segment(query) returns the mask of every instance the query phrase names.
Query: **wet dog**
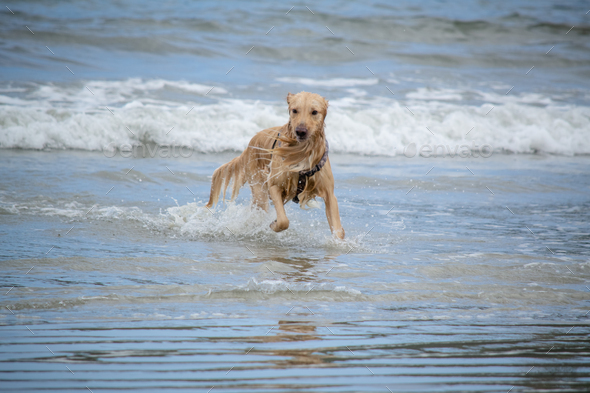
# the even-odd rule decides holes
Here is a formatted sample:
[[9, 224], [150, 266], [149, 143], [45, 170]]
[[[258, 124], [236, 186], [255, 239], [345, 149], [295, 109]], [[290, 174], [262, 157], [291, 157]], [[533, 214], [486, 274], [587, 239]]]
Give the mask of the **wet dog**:
[[248, 182], [252, 190], [252, 204], [268, 212], [270, 197], [276, 210], [277, 218], [270, 226], [274, 231], [279, 232], [288, 229], [289, 221], [285, 213], [284, 205], [291, 199], [302, 207], [313, 205], [317, 196], [323, 198], [325, 202], [327, 220], [333, 234], [342, 240], [346, 236], [341, 224], [337, 200], [334, 194], [334, 180], [328, 156], [329, 147], [324, 132], [324, 123], [327, 113], [328, 101], [317, 94], [304, 92], [293, 95], [289, 93], [287, 97], [289, 120], [285, 125], [260, 131], [251, 140], [245, 151], [239, 156], [217, 169], [213, 175], [209, 202], [206, 206], [210, 208], [216, 204], [222, 188], [224, 196], [231, 180], [233, 180], [231, 200], [236, 198], [241, 187]]

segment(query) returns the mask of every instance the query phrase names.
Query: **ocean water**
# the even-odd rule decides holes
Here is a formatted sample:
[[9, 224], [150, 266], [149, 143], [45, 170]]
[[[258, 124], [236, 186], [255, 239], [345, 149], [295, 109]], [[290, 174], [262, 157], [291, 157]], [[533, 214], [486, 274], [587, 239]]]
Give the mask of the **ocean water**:
[[[478, 1], [272, 3], [268, 2], [21, 2], [6, 3], [0, 13], [0, 291], [0, 391], [351, 392], [474, 392], [587, 391], [590, 387], [590, 46], [590, 7], [587, 2], [521, 1], [507, 3]], [[289, 202], [290, 229], [278, 235], [268, 228], [276, 214], [250, 209], [250, 191], [245, 187], [236, 201], [205, 210], [213, 170], [241, 152], [255, 132], [287, 122], [285, 95], [303, 90], [317, 92], [330, 100], [326, 131], [346, 240], [331, 237], [323, 208], [304, 210]]]

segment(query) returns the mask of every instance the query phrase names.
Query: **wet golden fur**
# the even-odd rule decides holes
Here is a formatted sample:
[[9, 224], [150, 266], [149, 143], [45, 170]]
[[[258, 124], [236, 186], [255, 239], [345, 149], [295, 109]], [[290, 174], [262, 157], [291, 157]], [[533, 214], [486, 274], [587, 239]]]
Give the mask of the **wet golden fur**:
[[[224, 195], [229, 184], [233, 179], [232, 200], [236, 198], [241, 187], [248, 181], [252, 191], [253, 204], [267, 211], [269, 206], [268, 199], [272, 200], [277, 211], [277, 219], [270, 227], [278, 232], [288, 228], [289, 222], [284, 212], [284, 204], [296, 197], [299, 171], [312, 169], [321, 159], [325, 151], [325, 142], [324, 123], [327, 113], [328, 101], [315, 93], [301, 92], [294, 95], [289, 93], [287, 97], [289, 112], [289, 122], [281, 127], [275, 127], [260, 131], [251, 140], [247, 148], [240, 156], [221, 166], [213, 174], [210, 198], [207, 207], [211, 207], [217, 203], [222, 187]], [[341, 225], [336, 197], [334, 195], [334, 181], [329, 159], [321, 170], [307, 179], [306, 187], [299, 197], [301, 208], [318, 196], [324, 199], [326, 206], [326, 215], [332, 232], [340, 238], [344, 238], [344, 231]], [[306, 139], [299, 138], [296, 132], [306, 131]], [[274, 149], [271, 147], [277, 141]]]

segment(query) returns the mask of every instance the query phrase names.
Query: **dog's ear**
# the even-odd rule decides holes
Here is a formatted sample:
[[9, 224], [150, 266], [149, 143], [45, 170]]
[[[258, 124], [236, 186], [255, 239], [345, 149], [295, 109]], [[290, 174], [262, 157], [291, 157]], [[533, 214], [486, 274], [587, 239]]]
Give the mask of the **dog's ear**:
[[288, 105], [290, 105], [292, 97], [294, 97], [294, 94], [293, 94], [289, 92], [286, 98]]
[[323, 113], [324, 111], [324, 117], [327, 113], [327, 110], [329, 105], [329, 101], [325, 98], [320, 96], [321, 100], [321, 104], [322, 108], [321, 109]]

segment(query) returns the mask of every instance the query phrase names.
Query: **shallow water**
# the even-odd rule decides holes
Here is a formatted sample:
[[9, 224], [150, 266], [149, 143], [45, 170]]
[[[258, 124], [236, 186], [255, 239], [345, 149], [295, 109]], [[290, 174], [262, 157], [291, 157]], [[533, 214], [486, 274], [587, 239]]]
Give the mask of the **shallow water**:
[[[456, 392], [585, 391], [590, 388], [589, 323], [590, 304], [590, 81], [588, 5], [583, 1], [449, 2], [340, 2], [282, 5], [271, 2], [58, 2], [20, 1], [0, 12], [0, 288], [0, 391], [79, 391], [328, 392], [447, 391]], [[332, 239], [323, 208], [304, 211], [289, 202], [290, 229], [277, 235], [268, 228], [275, 214], [251, 210], [247, 188], [235, 202], [204, 210], [213, 170], [239, 153], [256, 131], [286, 123], [285, 94], [303, 90], [318, 92], [330, 100], [326, 131], [346, 241]]]
[[586, 389], [589, 383], [588, 332], [589, 228], [588, 157], [573, 157], [501, 155], [483, 159], [368, 158], [332, 155], [346, 242], [331, 239], [322, 208], [304, 212], [291, 203], [287, 210], [292, 223], [288, 231], [277, 235], [268, 228], [274, 214], [250, 210], [246, 189], [234, 205], [219, 206], [212, 214], [204, 209], [212, 169], [228, 159], [228, 155], [196, 155], [188, 159], [106, 159], [101, 153], [5, 151], [0, 161], [7, 175], [1, 180], [2, 287], [13, 288], [4, 298], [2, 320], [2, 385], [5, 390], [77, 389], [158, 391], [162, 389], [240, 391], [387, 391], [385, 385], [393, 391], [506, 391], [514, 385], [521, 389]]

